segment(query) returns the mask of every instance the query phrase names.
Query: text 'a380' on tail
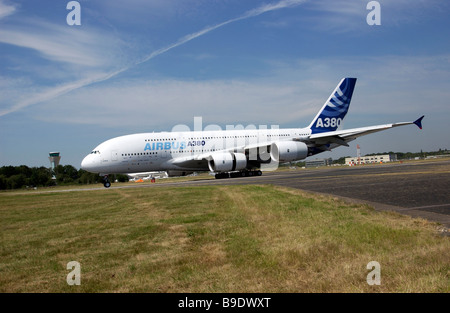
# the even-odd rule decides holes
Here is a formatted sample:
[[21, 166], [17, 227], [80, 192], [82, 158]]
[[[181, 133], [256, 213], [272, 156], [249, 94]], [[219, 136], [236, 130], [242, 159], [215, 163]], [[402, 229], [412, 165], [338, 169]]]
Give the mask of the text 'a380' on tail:
[[357, 78], [343, 78], [337, 86], [309, 126], [312, 134], [334, 131], [339, 127], [348, 111]]

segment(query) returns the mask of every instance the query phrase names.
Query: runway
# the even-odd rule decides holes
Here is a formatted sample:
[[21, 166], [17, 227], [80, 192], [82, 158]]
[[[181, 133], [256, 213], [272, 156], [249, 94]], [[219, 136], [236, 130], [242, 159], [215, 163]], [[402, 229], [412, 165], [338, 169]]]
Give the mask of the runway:
[[449, 228], [450, 224], [450, 161], [436, 162], [411, 163], [387, 165], [335, 168], [314, 171], [310, 170], [304, 173], [288, 174], [293, 177], [290, 182], [280, 179], [273, 184], [293, 187], [310, 191], [329, 194], [368, 203], [378, 210], [390, 210], [416, 217], [420, 217], [439, 222]]
[[431, 161], [360, 166], [356, 167], [331, 167], [315, 169], [299, 169], [265, 173], [259, 177], [250, 177], [230, 179], [194, 181], [174, 183], [168, 185], [193, 185], [216, 184], [220, 185], [243, 184], [270, 184], [295, 188], [307, 191], [337, 196], [353, 202], [368, 203], [377, 210], [390, 210], [415, 217], [419, 217], [438, 222], [450, 229], [450, 160]]

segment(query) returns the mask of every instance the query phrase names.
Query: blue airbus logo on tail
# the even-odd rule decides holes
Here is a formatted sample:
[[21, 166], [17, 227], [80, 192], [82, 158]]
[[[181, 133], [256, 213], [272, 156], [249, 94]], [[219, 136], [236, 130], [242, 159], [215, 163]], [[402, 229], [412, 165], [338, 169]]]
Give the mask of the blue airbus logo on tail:
[[310, 126], [312, 134], [325, 132], [334, 131], [339, 127], [348, 111], [351, 99], [356, 82], [356, 78], [344, 78], [336, 88], [324, 105], [321, 110], [313, 121]]

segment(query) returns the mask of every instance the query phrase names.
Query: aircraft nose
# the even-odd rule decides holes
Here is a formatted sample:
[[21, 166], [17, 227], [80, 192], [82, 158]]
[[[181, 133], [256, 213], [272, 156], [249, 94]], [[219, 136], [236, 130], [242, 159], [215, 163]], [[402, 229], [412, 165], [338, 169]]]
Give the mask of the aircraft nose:
[[94, 166], [94, 161], [93, 163], [92, 156], [90, 155], [88, 155], [82, 160], [81, 165], [81, 169], [88, 171], [92, 170]]
[[86, 170], [87, 170], [88, 162], [88, 158], [87, 156], [82, 160], [81, 165], [81, 169]]

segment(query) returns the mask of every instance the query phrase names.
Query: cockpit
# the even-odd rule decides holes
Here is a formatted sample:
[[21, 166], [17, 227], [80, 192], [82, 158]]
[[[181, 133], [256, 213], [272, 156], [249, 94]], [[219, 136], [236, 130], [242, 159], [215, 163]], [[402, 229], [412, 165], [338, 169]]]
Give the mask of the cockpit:
[[100, 149], [99, 151], [97, 147], [96, 149], [90, 152], [83, 160], [81, 164], [81, 168], [88, 171], [94, 172], [98, 169], [97, 168], [101, 163], [101, 156]]

